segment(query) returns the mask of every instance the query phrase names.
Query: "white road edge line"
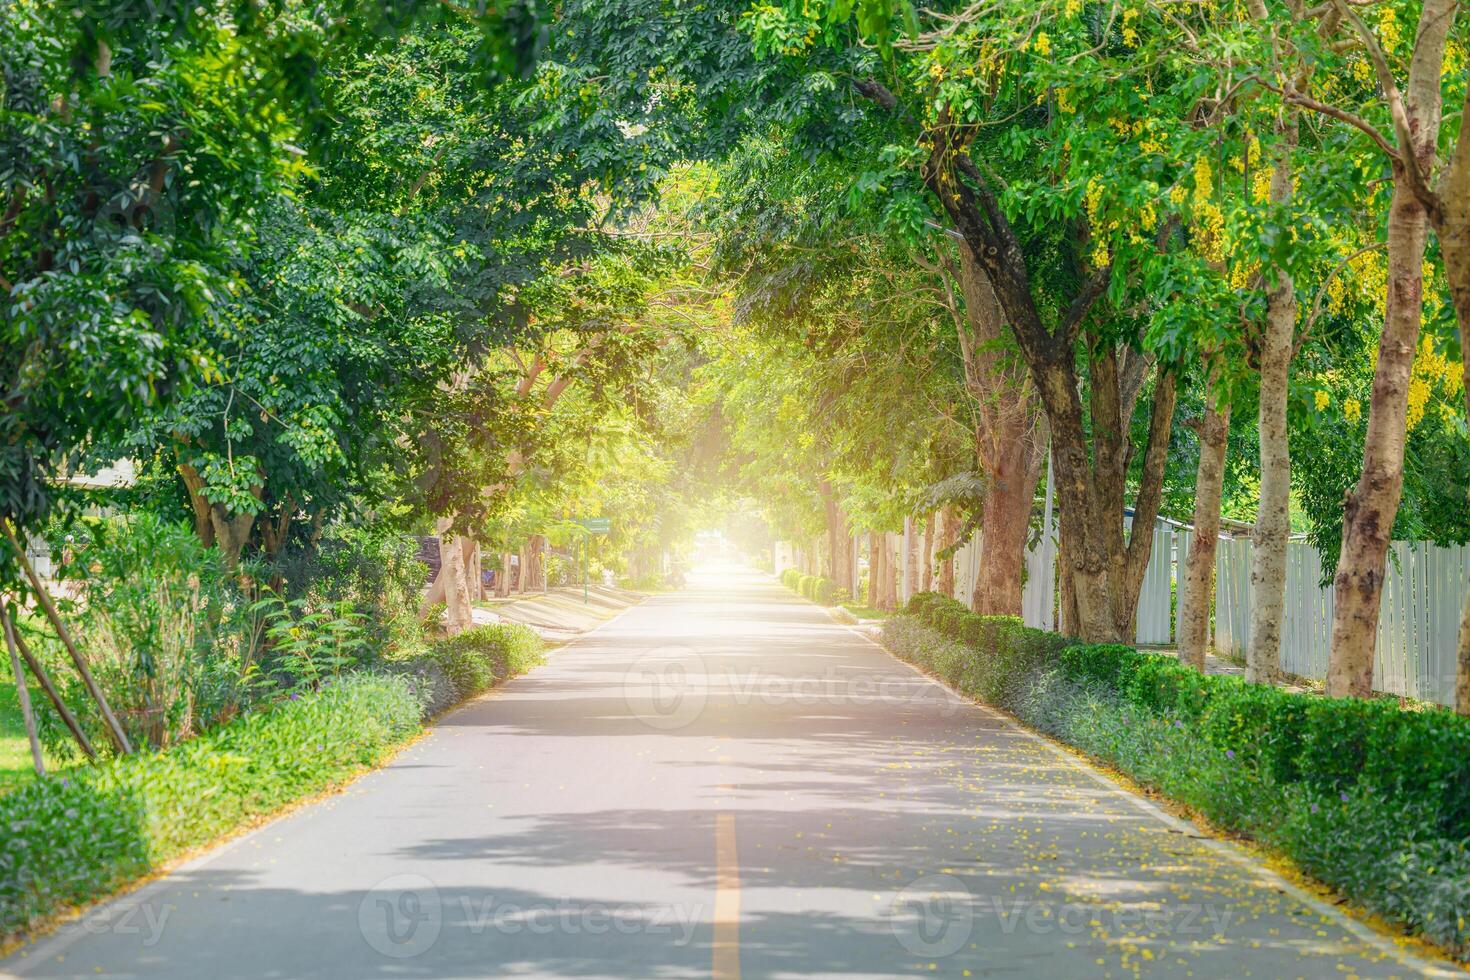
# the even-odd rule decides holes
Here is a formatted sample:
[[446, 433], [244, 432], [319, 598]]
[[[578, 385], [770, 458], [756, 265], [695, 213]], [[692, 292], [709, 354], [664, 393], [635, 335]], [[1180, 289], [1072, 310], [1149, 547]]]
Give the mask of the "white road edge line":
[[[91, 933], [87, 927], [88, 920], [106, 912], [106, 920], [131, 922], [138, 909], [150, 899], [152, 893], [162, 890], [177, 873], [203, 868], [287, 819], [306, 814], [338, 794], [331, 797], [294, 807], [269, 819], [257, 827], [216, 846], [206, 845], [206, 850], [131, 892], [87, 906], [77, 917], [60, 925], [51, 933], [32, 944], [19, 946], [6, 958], [16, 961], [7, 966], [0, 963], [0, 980], [20, 980], [33, 968], [64, 952]], [[389, 768], [432, 737], [444, 719], [468, 707], [482, 698], [483, 694], [468, 699], [426, 728], [424, 735], [384, 765], [365, 772], [337, 792], [343, 792]], [[575, 645], [617, 621], [652, 597], [646, 596], [604, 621], [551, 650], [552, 655]], [[518, 676], [489, 691], [499, 691], [516, 681]]]
[[[1191, 823], [1165, 811], [1150, 801], [1132, 792], [1052, 742], [985, 704], [962, 696], [915, 665], [896, 656], [882, 644], [856, 627], [839, 621], [828, 615], [829, 623], [874, 646], [895, 662], [904, 666], [934, 686], [947, 693], [956, 703], [970, 707], [1002, 723], [1014, 732], [1038, 743], [1109, 791], [1125, 798], [1138, 809], [1174, 830], [1188, 834], [1251, 874], [1261, 883], [1280, 890], [1329, 919], [1366, 944], [1428, 977], [1462, 978], [1467, 974], [1427, 960], [1401, 947], [1391, 938], [1324, 902], [1260, 863], [1231, 843], [1214, 837]], [[824, 612], [824, 607], [809, 603]]]

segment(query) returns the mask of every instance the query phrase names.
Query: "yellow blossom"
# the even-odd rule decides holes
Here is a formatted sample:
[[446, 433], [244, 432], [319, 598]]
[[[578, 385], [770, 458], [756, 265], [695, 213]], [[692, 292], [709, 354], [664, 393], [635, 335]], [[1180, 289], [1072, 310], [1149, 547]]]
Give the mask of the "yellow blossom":
[[1344, 417], [1350, 422], [1355, 423], [1361, 418], [1361, 404], [1358, 399], [1348, 398], [1343, 401], [1342, 407]]
[[1196, 203], [1201, 203], [1209, 200], [1213, 193], [1213, 170], [1208, 158], [1202, 155], [1198, 157], [1193, 169], [1194, 185], [1194, 199]]
[[1252, 199], [1259, 204], [1269, 202], [1272, 177], [1270, 170], [1257, 170], [1252, 176]]
[[1042, 56], [1048, 56], [1051, 52], [1051, 43], [1048, 34], [1044, 32], [1039, 32], [1035, 37], [1032, 46], [1036, 53]]
[[1397, 19], [1397, 13], [1391, 5], [1385, 4], [1380, 7], [1378, 22], [1379, 34], [1382, 46], [1387, 51], [1395, 51], [1403, 42], [1402, 31]]
[[1315, 407], [1319, 412], [1325, 410], [1330, 403], [1330, 395], [1325, 391], [1321, 390], [1317, 390], [1314, 394]]

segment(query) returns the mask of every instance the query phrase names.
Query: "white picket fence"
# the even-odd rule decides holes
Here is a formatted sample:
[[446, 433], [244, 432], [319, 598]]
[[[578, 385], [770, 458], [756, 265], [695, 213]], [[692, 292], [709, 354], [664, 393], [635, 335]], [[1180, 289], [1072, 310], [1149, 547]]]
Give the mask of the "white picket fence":
[[[1470, 577], [1470, 545], [1442, 547], [1423, 542], [1395, 542], [1390, 551], [1378, 628], [1374, 683], [1377, 690], [1453, 706], [1459, 616]], [[1332, 584], [1322, 587], [1322, 559], [1317, 549], [1301, 539], [1288, 542], [1281, 662], [1283, 669], [1304, 678], [1325, 679], [1334, 602]], [[1147, 646], [1173, 645], [1177, 592], [1194, 529], [1161, 519], [1154, 525], [1152, 553], [1146, 569], [1137, 612], [1137, 643]], [[1251, 541], [1221, 534], [1216, 553], [1214, 647], [1223, 653], [1243, 656], [1249, 639]], [[1057, 630], [1056, 586], [1057, 528], [1049, 486], [1043, 506], [1043, 532], [1027, 552], [1022, 615], [1028, 626]], [[923, 585], [910, 579], [906, 557], [912, 548], [923, 554], [923, 533], [910, 520], [902, 533], [883, 536], [898, 573], [899, 602], [904, 602]], [[978, 533], [955, 554], [955, 598], [970, 602], [983, 558], [983, 543]]]
[[[1443, 547], [1424, 542], [1394, 542], [1388, 558], [1377, 633], [1374, 687], [1384, 692], [1452, 705], [1459, 620], [1470, 569], [1470, 547], [1459, 545]], [[1307, 542], [1294, 540], [1288, 543], [1282, 651], [1282, 668], [1304, 677], [1320, 679], [1326, 676], [1334, 602], [1332, 585], [1321, 586], [1322, 566], [1320, 552]], [[1251, 542], [1244, 538], [1222, 538], [1217, 549], [1216, 647], [1242, 656], [1248, 641], [1251, 595], [1250, 578]]]
[[[1470, 585], [1470, 545], [1438, 546], [1423, 542], [1394, 542], [1389, 555], [1377, 636], [1374, 686], [1380, 691], [1453, 706], [1459, 620], [1465, 591]], [[1305, 678], [1325, 679], [1334, 603], [1332, 584], [1322, 585], [1322, 560], [1319, 551], [1302, 539], [1288, 542], [1281, 663], [1286, 671]], [[1151, 557], [1145, 573], [1137, 614], [1137, 643], [1150, 646], [1173, 645], [1177, 593], [1194, 529], [1160, 519], [1155, 523]], [[1217, 544], [1214, 647], [1224, 653], [1243, 656], [1249, 639], [1251, 541], [1222, 534]], [[1055, 581], [1056, 529], [1049, 519], [1041, 541], [1027, 552], [1023, 612], [1027, 625], [1056, 630]], [[956, 554], [956, 597], [968, 601], [973, 591], [984, 547], [977, 536]]]

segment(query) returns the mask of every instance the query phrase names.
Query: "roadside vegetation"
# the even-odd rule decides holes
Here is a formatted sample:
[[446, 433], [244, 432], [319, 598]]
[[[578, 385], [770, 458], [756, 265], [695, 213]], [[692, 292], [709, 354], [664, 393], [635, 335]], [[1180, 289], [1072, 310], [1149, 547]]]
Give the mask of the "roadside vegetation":
[[1470, 950], [1470, 721], [1441, 710], [1407, 711], [1391, 700], [1336, 699], [1248, 683], [1240, 676], [1202, 675], [1171, 657], [1114, 645], [1079, 644], [1055, 633], [1028, 628], [1015, 618], [980, 616], [950, 598], [922, 592], [883, 626], [887, 647], [966, 695], [995, 706], [1207, 818], [1213, 825], [1258, 840], [1350, 899], [1465, 958]]

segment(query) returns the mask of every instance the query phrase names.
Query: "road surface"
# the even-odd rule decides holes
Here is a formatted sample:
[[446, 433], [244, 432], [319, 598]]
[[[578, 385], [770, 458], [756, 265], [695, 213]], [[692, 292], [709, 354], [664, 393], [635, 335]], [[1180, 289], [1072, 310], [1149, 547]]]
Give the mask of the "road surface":
[[81, 919], [0, 964], [0, 974], [31, 977], [266, 978], [602, 977], [635, 980], [694, 977], [1289, 977], [1422, 975], [1427, 965], [1262, 872], [1236, 849], [1202, 837], [1040, 740], [957, 698], [762, 575], [730, 569], [692, 577], [689, 591], [655, 597], [551, 656], [549, 664], [448, 716], [430, 735], [344, 792], [268, 825]]

